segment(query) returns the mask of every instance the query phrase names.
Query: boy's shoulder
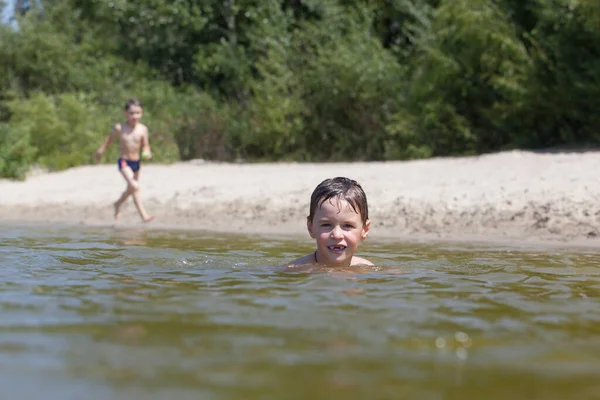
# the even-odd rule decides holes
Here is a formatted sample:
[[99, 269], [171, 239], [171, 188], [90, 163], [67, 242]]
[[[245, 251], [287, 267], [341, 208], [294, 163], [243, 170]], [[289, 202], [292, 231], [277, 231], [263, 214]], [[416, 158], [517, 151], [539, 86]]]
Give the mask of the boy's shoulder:
[[148, 127], [144, 124], [140, 122], [139, 121], [136, 125], [135, 130], [136, 131], [142, 134], [147, 134], [148, 132]]
[[352, 264], [353, 266], [357, 265], [370, 266], [374, 266], [374, 264], [368, 260], [365, 259], [360, 257], [354, 256], [353, 256], [352, 260]]
[[147, 134], [148, 130], [147, 126], [141, 123], [137, 123], [135, 127], [135, 128], [132, 129], [126, 125], [125, 127], [120, 123], [116, 123], [113, 128], [113, 132], [116, 133], [120, 134], [124, 133], [128, 134], [129, 133], [133, 133], [134, 135], [139, 134]]
[[307, 255], [297, 259], [286, 265], [291, 266], [298, 266], [305, 265], [314, 264], [314, 255], [315, 254], [311, 253]]

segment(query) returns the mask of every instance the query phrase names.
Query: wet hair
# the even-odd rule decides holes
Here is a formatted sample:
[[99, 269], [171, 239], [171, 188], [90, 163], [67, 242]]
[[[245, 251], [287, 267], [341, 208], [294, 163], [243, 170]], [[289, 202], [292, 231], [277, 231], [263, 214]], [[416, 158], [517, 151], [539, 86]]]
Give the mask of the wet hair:
[[143, 108], [142, 104], [139, 100], [134, 98], [131, 98], [126, 100], [125, 107], [124, 106], [125, 111], [128, 111], [131, 107], [132, 106], [137, 106], [141, 108]]
[[357, 181], [343, 177], [336, 177], [331, 179], [327, 179], [323, 181], [316, 187], [311, 196], [310, 209], [308, 218], [309, 222], [313, 219], [317, 208], [321, 206], [325, 201], [334, 198], [338, 198], [347, 201], [355, 212], [359, 214], [364, 225], [368, 219], [368, 207], [366, 195], [361, 186]]

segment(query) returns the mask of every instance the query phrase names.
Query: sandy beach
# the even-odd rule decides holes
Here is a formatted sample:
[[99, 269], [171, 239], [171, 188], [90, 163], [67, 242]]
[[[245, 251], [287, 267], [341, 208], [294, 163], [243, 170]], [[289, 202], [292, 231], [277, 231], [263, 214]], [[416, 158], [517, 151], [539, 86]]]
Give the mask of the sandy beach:
[[114, 164], [79, 167], [60, 172], [31, 175], [25, 182], [0, 180], [0, 218], [7, 223], [56, 223], [92, 226], [139, 227], [145, 229], [194, 229], [207, 231], [266, 234], [305, 235], [305, 218], [308, 212], [310, 194], [317, 184], [327, 177], [344, 176], [359, 180], [368, 195], [372, 231], [369, 240], [380, 237], [408, 240], [456, 240], [575, 243], [600, 247], [600, 152], [572, 153], [539, 153], [512, 151], [475, 157], [447, 158], [401, 162], [304, 164], [296, 163], [246, 164], [211, 163], [199, 160], [169, 165], [146, 163], [142, 168], [141, 184], [145, 206], [157, 219], [149, 224], [142, 224], [131, 200], [124, 206], [121, 220], [114, 221], [112, 204], [126, 186]]

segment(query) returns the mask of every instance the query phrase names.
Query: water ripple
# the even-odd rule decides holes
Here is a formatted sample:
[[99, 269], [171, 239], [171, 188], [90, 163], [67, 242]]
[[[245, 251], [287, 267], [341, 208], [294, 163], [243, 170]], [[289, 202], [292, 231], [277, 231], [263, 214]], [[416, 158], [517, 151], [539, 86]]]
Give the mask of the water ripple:
[[291, 398], [326, 397], [333, 398], [395, 398], [400, 392], [409, 397], [479, 399], [483, 393], [490, 398], [588, 399], [600, 397], [600, 387], [594, 378], [600, 371], [600, 256], [592, 250], [550, 249], [546, 251], [488, 247], [381, 243], [364, 246], [364, 251], [379, 267], [354, 271], [289, 270], [276, 267], [310, 251], [310, 243], [287, 239], [233, 236], [223, 237], [200, 233], [18, 228], [0, 228], [0, 384], [14, 398], [37, 398], [43, 393], [56, 398]]

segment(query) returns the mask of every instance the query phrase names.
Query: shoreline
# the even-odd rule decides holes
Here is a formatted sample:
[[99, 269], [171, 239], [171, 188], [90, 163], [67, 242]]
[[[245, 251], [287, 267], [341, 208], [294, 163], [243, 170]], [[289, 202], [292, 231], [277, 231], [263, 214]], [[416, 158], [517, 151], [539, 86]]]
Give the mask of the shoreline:
[[112, 204], [124, 189], [124, 181], [112, 164], [79, 167], [59, 172], [39, 173], [23, 182], [0, 180], [0, 219], [10, 224], [55, 224], [71, 226], [169, 230], [173, 229], [308, 238], [305, 227], [310, 195], [315, 186], [324, 179], [335, 176], [347, 176], [360, 182], [367, 194], [372, 225], [369, 241], [439, 242], [519, 245], [523, 244], [586, 248], [600, 248], [600, 176], [600, 153], [538, 153], [511, 151], [480, 156], [391, 162], [234, 164], [193, 161], [164, 165], [149, 163], [142, 166], [141, 187], [145, 208], [157, 218], [149, 224], [142, 224], [130, 199], [124, 207], [121, 221], [113, 222]]
[[[485, 248], [490, 247], [497, 250], [508, 249], [512, 251], [539, 251], [560, 249], [570, 251], [583, 251], [587, 250], [595, 253], [600, 250], [600, 240], [594, 239], [576, 239], [568, 240], [532, 237], [528, 238], [516, 238], [508, 236], [488, 235], [468, 235], [464, 234], [448, 236], [426, 234], [406, 236], [393, 236], [389, 234], [368, 235], [367, 245], [372, 243], [387, 245], [391, 243], [410, 246], [430, 245], [439, 246], [458, 246], [462, 248]], [[209, 234], [232, 236], [245, 236], [252, 235], [258, 238], [283, 240], [303, 242], [310, 245], [314, 242], [305, 231], [301, 232], [291, 232], [283, 229], [267, 230], [234, 230], [222, 229], [206, 230], [191, 226], [182, 226], [162, 224], [158, 225], [134, 224], [93, 224], [77, 223], [69, 221], [42, 221], [38, 219], [21, 220], [11, 219], [13, 220], [4, 219], [5, 227], [20, 229], [51, 229], [68, 230], [72, 229], [109, 231], [117, 233], [122, 232], [166, 232]]]

